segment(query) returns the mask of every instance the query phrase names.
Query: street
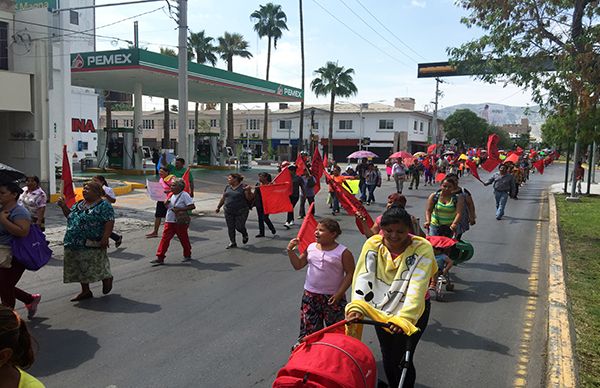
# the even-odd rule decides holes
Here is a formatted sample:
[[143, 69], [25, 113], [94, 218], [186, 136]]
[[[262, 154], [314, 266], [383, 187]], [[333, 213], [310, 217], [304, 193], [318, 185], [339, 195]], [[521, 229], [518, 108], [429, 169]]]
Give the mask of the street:
[[[124, 235], [123, 246], [108, 248], [115, 282], [112, 294], [103, 297], [99, 284], [92, 285], [95, 299], [74, 303], [68, 300], [79, 292], [79, 284], [62, 284], [62, 247], [53, 244], [55, 258], [39, 272], [26, 272], [20, 285], [25, 290], [43, 294], [38, 314], [29, 324], [39, 344], [39, 352], [31, 373], [50, 387], [268, 387], [286, 361], [299, 330], [299, 309], [305, 271], [294, 271], [285, 253], [286, 243], [297, 234], [301, 219], [290, 232], [283, 228], [284, 214], [272, 217], [278, 232], [278, 238], [254, 239], [257, 232], [256, 212], [252, 211], [248, 222], [250, 243], [238, 249], [225, 250], [228, 240], [223, 215], [205, 211], [201, 217], [193, 217], [190, 234], [193, 250], [193, 263], [181, 263], [181, 247], [176, 240], [172, 244], [163, 267], [150, 266], [160, 239], [145, 239], [153, 221], [154, 204], [140, 190], [117, 199], [115, 229]], [[416, 351], [417, 387], [506, 387], [518, 385], [539, 386], [543, 376], [545, 322], [547, 201], [544, 193], [550, 185], [561, 180], [562, 165], [552, 165], [543, 176], [535, 174], [521, 190], [518, 201], [509, 199], [505, 219], [495, 221], [493, 192], [468, 175], [460, 184], [472, 192], [477, 210], [477, 225], [463, 236], [475, 246], [475, 255], [470, 261], [453, 269], [456, 291], [447, 293], [445, 302], [433, 301], [429, 324]], [[216, 203], [224, 185], [226, 172], [196, 175], [196, 206], [201, 209]], [[343, 232], [338, 241], [348, 247], [357, 259], [364, 238], [357, 230], [352, 216], [334, 216], [341, 224]], [[430, 186], [410, 191], [405, 184], [408, 211], [423, 220], [426, 198], [434, 189]], [[377, 204], [367, 208], [374, 217], [383, 211], [386, 198], [395, 185], [384, 178], [383, 187], [376, 191]], [[379, 347], [372, 329], [367, 329], [363, 340], [369, 344], [378, 362], [380, 378], [384, 378]], [[328, 215], [325, 187], [316, 199], [317, 219]], [[62, 239], [60, 225], [49, 225], [49, 239]], [[246, 172], [246, 183], [253, 185], [256, 180], [256, 170]], [[55, 205], [49, 204], [49, 212], [58, 220]], [[532, 328], [531, 335], [522, 335], [525, 327]]]

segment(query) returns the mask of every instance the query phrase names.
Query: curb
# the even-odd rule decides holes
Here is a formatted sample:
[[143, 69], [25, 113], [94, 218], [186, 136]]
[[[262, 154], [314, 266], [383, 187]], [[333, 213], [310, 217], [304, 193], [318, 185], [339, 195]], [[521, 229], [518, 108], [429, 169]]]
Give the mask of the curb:
[[546, 388], [573, 388], [577, 386], [577, 376], [574, 352], [574, 339], [569, 310], [566, 288], [564, 262], [558, 229], [558, 222], [555, 196], [549, 193], [549, 244], [548, 248], [549, 260], [548, 289], [548, 332], [546, 378]]

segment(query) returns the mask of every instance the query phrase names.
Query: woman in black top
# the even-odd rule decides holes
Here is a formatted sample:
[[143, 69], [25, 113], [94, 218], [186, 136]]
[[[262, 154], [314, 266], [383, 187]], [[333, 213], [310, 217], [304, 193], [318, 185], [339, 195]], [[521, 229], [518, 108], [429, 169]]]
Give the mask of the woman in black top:
[[258, 173], [259, 181], [256, 186], [254, 193], [254, 204], [256, 208], [258, 219], [259, 230], [259, 234], [254, 237], [259, 238], [265, 237], [265, 223], [269, 229], [274, 237], [276, 236], [276, 231], [272, 222], [269, 217], [269, 214], [265, 214], [263, 204], [261, 191], [259, 186], [267, 185], [271, 183], [272, 179], [270, 174], [265, 172]]
[[243, 244], [247, 243], [249, 239], [246, 227], [246, 223], [250, 208], [250, 204], [252, 204], [254, 200], [251, 187], [242, 183], [244, 178], [241, 174], [233, 173], [227, 176], [228, 184], [225, 189], [222, 197], [216, 209], [216, 213], [220, 212], [221, 207], [224, 207], [224, 214], [227, 225], [230, 242], [226, 249], [237, 247], [236, 240], [236, 230], [242, 234], [242, 240]]

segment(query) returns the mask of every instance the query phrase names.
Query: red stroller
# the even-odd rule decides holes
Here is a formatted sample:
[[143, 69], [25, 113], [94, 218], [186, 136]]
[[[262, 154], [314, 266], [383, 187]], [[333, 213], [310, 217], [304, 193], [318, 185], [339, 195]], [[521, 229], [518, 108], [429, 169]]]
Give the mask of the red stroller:
[[[358, 323], [385, 327], [389, 324], [362, 319], [351, 322], [344, 320], [305, 337], [300, 340], [300, 344], [293, 351], [287, 363], [278, 373], [272, 387], [277, 388], [375, 388], [377, 383], [377, 369], [375, 359], [368, 346], [359, 340], [344, 334], [344, 325]], [[411, 355], [407, 350], [400, 385], [402, 388]]]

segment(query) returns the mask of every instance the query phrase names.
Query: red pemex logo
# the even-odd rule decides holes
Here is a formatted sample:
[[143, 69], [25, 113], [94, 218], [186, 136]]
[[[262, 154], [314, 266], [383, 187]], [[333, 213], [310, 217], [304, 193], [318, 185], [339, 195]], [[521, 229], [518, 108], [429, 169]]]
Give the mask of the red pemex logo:
[[80, 54], [76, 54], [78, 55], [73, 59], [71, 67], [73, 68], [80, 69], [84, 67], [84, 62], [82, 57]]

